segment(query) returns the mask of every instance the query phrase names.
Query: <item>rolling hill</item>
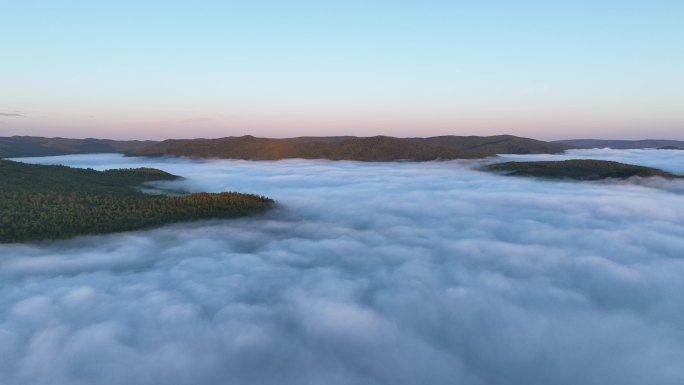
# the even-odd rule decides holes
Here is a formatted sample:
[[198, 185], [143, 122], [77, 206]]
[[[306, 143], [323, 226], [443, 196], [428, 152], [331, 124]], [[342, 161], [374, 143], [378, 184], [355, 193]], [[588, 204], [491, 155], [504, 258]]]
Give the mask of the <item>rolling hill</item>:
[[383, 136], [365, 137], [306, 137], [282, 139], [259, 138], [248, 135], [240, 137], [230, 137], [214, 139], [168, 140], [129, 151], [129, 155], [158, 156], [181, 156], [203, 158], [221, 158], [255, 160], [273, 160], [293, 158], [370, 161], [424, 161], [440, 159], [455, 159], [478, 158], [504, 153], [528, 154], [533, 153], [560, 153], [569, 147], [563, 145], [512, 136], [475, 137], [444, 136], [427, 138], [399, 138]]
[[536, 177], [550, 179], [594, 180], [609, 179], [625, 179], [633, 177], [661, 177], [671, 179], [684, 177], [653, 168], [621, 163], [612, 161], [585, 159], [572, 159], [574, 160], [554, 161], [510, 162], [492, 164], [482, 167], [484, 171], [500, 172], [506, 175]]
[[496, 136], [442, 136], [423, 138], [412, 138], [412, 140], [424, 143], [464, 150], [475, 151], [488, 155], [501, 154], [525, 154], [548, 153], [560, 153], [569, 148], [569, 146], [542, 141], [528, 138], [518, 137], [510, 135], [498, 135]]
[[562, 144], [574, 148], [590, 149], [595, 148], [629, 149], [662, 148], [668, 149], [669, 147], [684, 148], [684, 141], [674, 140], [656, 140], [652, 139], [644, 140], [612, 140], [590, 139], [573, 139], [569, 140], [562, 140], [551, 142], [553, 143]]
[[92, 153], [118, 153], [131, 151], [157, 143], [152, 141], [120, 141], [104, 139], [92, 139], [94, 138], [83, 139], [50, 138], [30, 136], [14, 136], [10, 137], [0, 137], [0, 158], [28, 157], [41, 156], [49, 156]]

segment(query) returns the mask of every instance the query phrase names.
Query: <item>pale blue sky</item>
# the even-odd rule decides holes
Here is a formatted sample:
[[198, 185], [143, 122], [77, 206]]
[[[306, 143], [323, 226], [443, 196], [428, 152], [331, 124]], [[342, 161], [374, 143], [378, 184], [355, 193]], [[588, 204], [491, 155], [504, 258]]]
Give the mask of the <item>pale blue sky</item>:
[[248, 134], [277, 137], [304, 135], [368, 135], [423, 136], [444, 134], [479, 135], [506, 133], [548, 139], [577, 137], [628, 138], [684, 138], [684, 1], [581, 1], [370, 1], [0, 1], [0, 135], [35, 134], [52, 136], [133, 138], [212, 137]]

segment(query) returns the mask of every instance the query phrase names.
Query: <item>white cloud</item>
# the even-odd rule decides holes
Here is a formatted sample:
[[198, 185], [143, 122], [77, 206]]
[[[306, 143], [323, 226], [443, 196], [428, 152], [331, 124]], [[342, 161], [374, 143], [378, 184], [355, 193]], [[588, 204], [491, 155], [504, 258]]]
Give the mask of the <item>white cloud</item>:
[[[684, 379], [684, 306], [680, 296], [684, 291], [684, 195], [643, 186], [556, 182], [509, 178], [470, 170], [469, 162], [375, 163], [308, 161], [255, 162], [125, 158], [116, 155], [80, 156], [32, 159], [100, 168], [151, 165], [189, 178], [176, 184], [195, 191], [231, 190], [260, 193], [276, 199], [281, 207], [262, 218], [180, 224], [149, 231], [79, 238], [60, 242], [0, 246], [0, 382], [4, 384], [214, 384], [223, 383], [260, 384], [547, 384], [681, 384]], [[684, 172], [680, 154], [652, 151], [647, 153], [619, 152], [593, 155], [665, 166], [672, 171]]]

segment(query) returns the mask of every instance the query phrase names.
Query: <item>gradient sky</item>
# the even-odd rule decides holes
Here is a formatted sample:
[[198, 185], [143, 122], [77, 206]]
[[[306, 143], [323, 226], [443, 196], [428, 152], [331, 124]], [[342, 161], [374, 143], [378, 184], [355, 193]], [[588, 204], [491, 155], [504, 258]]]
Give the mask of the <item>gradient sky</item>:
[[0, 135], [30, 135], [121, 138], [214, 137], [249, 134], [274, 137], [309, 135], [386, 135], [403, 136], [512, 134], [547, 139], [587, 137], [604, 138], [684, 138], [684, 1], [643, 0], [505, 1], [501, 0], [441, 1], [420, 0], [272, 1], [57, 1], [0, 1]]

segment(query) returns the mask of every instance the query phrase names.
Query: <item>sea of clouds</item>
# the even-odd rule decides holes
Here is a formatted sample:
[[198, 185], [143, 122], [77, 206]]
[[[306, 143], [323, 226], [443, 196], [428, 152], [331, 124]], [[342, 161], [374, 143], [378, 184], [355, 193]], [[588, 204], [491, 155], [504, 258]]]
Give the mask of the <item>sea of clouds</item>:
[[[631, 184], [562, 182], [508, 177], [475, 171], [476, 162], [372, 163], [293, 160], [266, 162], [128, 158], [117, 155], [79, 155], [75, 156], [23, 159], [35, 163], [56, 163], [100, 169], [143, 166], [159, 168], [188, 178], [165, 186], [196, 191], [242, 191], [276, 198], [279, 208], [258, 218], [193, 222], [151, 230], [42, 243], [0, 245], [0, 385], [31, 384], [497, 384], [684, 384], [684, 197], [676, 182], [660, 180], [657, 188]], [[626, 150], [583, 150], [560, 156], [504, 156], [494, 161], [592, 157], [649, 165], [684, 174], [684, 151]]]

